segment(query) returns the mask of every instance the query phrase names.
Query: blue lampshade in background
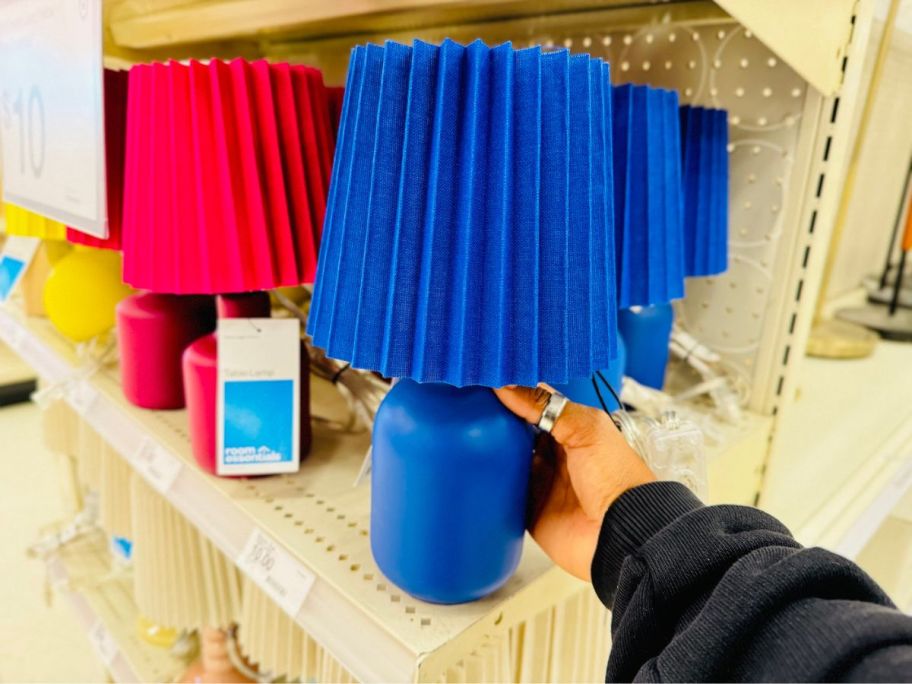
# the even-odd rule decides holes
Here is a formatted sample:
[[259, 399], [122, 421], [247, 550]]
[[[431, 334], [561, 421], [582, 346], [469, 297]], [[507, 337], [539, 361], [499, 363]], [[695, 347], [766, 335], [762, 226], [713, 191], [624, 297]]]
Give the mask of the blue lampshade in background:
[[511, 384], [561, 383], [607, 366], [616, 353], [616, 306], [612, 204], [611, 99], [608, 64], [589, 56], [473, 43], [467, 47], [448, 40], [439, 46], [422, 43], [357, 46], [352, 52], [308, 331], [328, 355], [400, 380], [387, 395], [376, 416], [373, 437], [371, 543], [375, 559], [388, 578], [417, 597], [445, 604], [471, 600], [495, 590], [512, 575], [521, 553], [532, 442], [532, 430], [504, 409], [487, 388]]
[[673, 317], [671, 301], [684, 295], [684, 247], [680, 125], [677, 93], [641, 85], [622, 85], [614, 88], [614, 149], [616, 242], [619, 306], [619, 330], [627, 346], [626, 375], [647, 386], [661, 388], [664, 382]]
[[690, 276], [710, 276], [725, 272], [728, 264], [728, 136], [727, 111], [685, 105], [679, 110], [682, 133], [685, 258], [685, 275]]

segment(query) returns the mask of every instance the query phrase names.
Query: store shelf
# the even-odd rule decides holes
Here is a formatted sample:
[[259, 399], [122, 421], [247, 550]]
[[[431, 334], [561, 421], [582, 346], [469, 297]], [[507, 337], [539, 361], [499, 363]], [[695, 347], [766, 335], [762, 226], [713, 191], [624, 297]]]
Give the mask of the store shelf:
[[[404, 681], [438, 671], [452, 655], [471, 651], [486, 635], [495, 634], [579, 590], [580, 583], [553, 566], [532, 542], [527, 543], [520, 569], [502, 590], [482, 601], [451, 607], [432, 606], [412, 599], [387, 582], [373, 563], [368, 543], [369, 493], [367, 486], [353, 487], [369, 442], [368, 433], [352, 435], [329, 432], [315, 426], [314, 450], [297, 475], [243, 480], [218, 479], [200, 472], [193, 463], [184, 412], [147, 412], [125, 403], [115, 373], [102, 371], [90, 379], [79, 379], [72, 349], [42, 320], [26, 320], [10, 310], [0, 310], [0, 335], [50, 383], [57, 383], [60, 392], [93, 428], [149, 480], [184, 515], [232, 559], [239, 559], [250, 537], [257, 531], [286, 552], [295, 571], [316, 579], [294, 619], [361, 681]], [[312, 405], [316, 414], [330, 415], [343, 409], [341, 400], [329, 384], [314, 380]]]
[[858, 360], [805, 359], [797, 383], [798, 395], [781, 415], [774, 442], [770, 472], [760, 505], [786, 521], [801, 542], [829, 547], [854, 558], [875, 533], [912, 484], [912, 388], [907, 373], [912, 364], [912, 346], [881, 341], [871, 357]]
[[49, 579], [68, 600], [80, 625], [85, 629], [91, 644], [116, 682], [170, 682], [183, 672], [187, 665], [184, 661], [171, 655], [167, 649], [156, 647], [142, 640], [137, 633], [138, 610], [132, 599], [132, 585], [128, 574], [111, 572], [110, 559], [104, 534], [100, 532], [73, 540], [46, 559]]
[[[258, 532], [287, 554], [293, 572], [316, 578], [300, 609], [289, 611], [298, 623], [361, 681], [399, 681], [437, 678], [451, 662], [489, 638], [581, 590], [581, 583], [554, 567], [534, 543], [528, 540], [519, 570], [501, 591], [483, 600], [459, 606], [434, 606], [411, 598], [386, 581], [373, 562], [368, 541], [369, 487], [353, 485], [369, 443], [369, 434], [339, 434], [315, 425], [314, 450], [296, 475], [240, 480], [219, 479], [202, 473], [193, 463], [184, 411], [156, 412], [138, 409], [124, 402], [116, 374], [107, 369], [86, 380], [77, 372], [75, 353], [44, 320], [25, 319], [15, 311], [0, 309], [0, 336], [19, 352], [103, 437], [204, 534], [256, 581], [255, 573], [240, 558], [251, 536]], [[312, 403], [314, 414], [332, 416], [343, 410], [342, 400], [329, 384], [314, 379]], [[739, 428], [728, 428], [733, 441], [766, 444], [769, 420], [752, 416]], [[723, 446], [717, 445], [710, 465], [727, 457]]]
[[321, 37], [381, 30], [393, 31], [484, 20], [516, 18], [558, 11], [563, 12], [589, 8], [654, 4], [663, 0], [562, 0], [558, 3], [531, 2], [516, 0], [343, 0], [331, 3], [314, 0], [155, 0], [141, 2], [108, 0], [110, 30], [117, 44], [129, 48], [146, 48], [177, 44], [271, 35], [293, 35], [297, 37]]

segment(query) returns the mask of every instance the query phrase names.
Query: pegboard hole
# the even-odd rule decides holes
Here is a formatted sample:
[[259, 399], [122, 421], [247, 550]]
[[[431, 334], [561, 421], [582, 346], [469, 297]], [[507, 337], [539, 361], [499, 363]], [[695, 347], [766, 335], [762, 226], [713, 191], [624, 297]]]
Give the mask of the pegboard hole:
[[431, 623], [431, 619], [429, 618], [421, 618], [420, 623], [421, 626], [429, 626]]
[[295, 526], [299, 527], [303, 525], [303, 521], [297, 520], [293, 522]]
[[777, 59], [774, 57], [769, 57], [767, 60], [767, 64], [770, 68], [774, 68], [778, 63]]
[[671, 60], [666, 60], [664, 64], [664, 66], [666, 70], [670, 70], [672, 68], [673, 64]]
[[352, 528], [356, 527], [357, 523], [355, 521], [350, 521], [348, 524], [349, 529], [350, 528]]
[[623, 36], [623, 44], [627, 46], [631, 45], [633, 40], [632, 36], [628, 34]]
[[410, 605], [405, 607], [405, 612], [408, 614], [413, 614], [416, 612], [416, 608]]
[[625, 72], [629, 70], [630, 66], [629, 62], [625, 61], [624, 60], [621, 64], [621, 70]]
[[721, 60], [717, 58], [718, 59], [714, 59], [712, 65], [714, 69], [720, 69], [722, 66], [722, 62]]
[[344, 513], [340, 513], [336, 515], [337, 520], [344, 520], [346, 516], [345, 515]]
[[321, 536], [317, 536], [315, 540], [318, 543], [322, 543], [324, 540], [325, 542], [325, 537]]
[[305, 497], [308, 498], [314, 498], [315, 495], [313, 493], [309, 492], [307, 493], [305, 493]]
[[582, 43], [583, 47], [587, 48], [591, 46], [592, 42], [592, 41], [591, 37], [587, 36], [583, 38]]
[[313, 534], [315, 530], [312, 528], [309, 527], [304, 530], [305, 535], [306, 534]]
[[734, 92], [737, 97], [743, 97], [745, 94], [745, 89], [742, 87], [737, 87]]
[[324, 500], [320, 499], [319, 499], [316, 501], [317, 505], [322, 505], [326, 502]]
[[744, 69], [748, 68], [749, 64], [749, 60], [746, 58], [742, 58], [739, 62], [739, 64], [740, 68]]
[[269, 504], [273, 503], [274, 499], [272, 498], [267, 498], [266, 497], [265, 502]]
[[654, 38], [653, 34], [649, 33], [645, 35], [645, 41], [647, 44], [651, 44], [654, 42]]
[[359, 532], [361, 536], [368, 536], [368, 531], [366, 530], [360, 530], [360, 532]]
[[327, 507], [326, 511], [330, 513], [335, 512], [336, 509], [333, 507]]
[[645, 71], [649, 71], [651, 67], [651, 63], [647, 60], [642, 63], [642, 70]]
[[292, 513], [285, 513], [284, 516], [287, 519], [289, 519], [293, 517]]
[[350, 567], [350, 571], [353, 572], [358, 572], [360, 569], [360, 564], [352, 564]]
[[747, 177], [747, 182], [752, 184], [756, 182], [757, 178], [756, 174], [752, 173], [749, 173]]
[[390, 597], [390, 601], [393, 603], [399, 603], [401, 600], [401, 596], [397, 594], [392, 594]]
[[611, 45], [612, 44], [612, 40], [611, 36], [604, 36], [601, 41], [603, 46], [607, 47]]
[[343, 562], [349, 559], [347, 554], [341, 554], [338, 556], [338, 560]]
[[374, 575], [371, 573], [365, 573], [362, 578], [366, 581], [371, 581], [374, 579]]
[[[730, 117], [730, 124], [734, 125], [736, 126], [740, 124], [741, 120], [740, 116], [735, 115]], [[733, 152], [734, 146], [730, 145], [729, 153]]]
[[760, 126], [766, 126], [768, 122], [768, 118], [762, 116], [757, 118], [757, 124]]
[[752, 207], [752, 203], [750, 200], [746, 200], [743, 205], [745, 209], [751, 209]]
[[326, 546], [326, 551], [332, 553], [336, 548], [334, 544], [330, 544]]
[[801, 89], [796, 87], [792, 89], [790, 93], [793, 98], [797, 98], [800, 97], [802, 92]]
[[696, 68], [697, 65], [695, 60], [689, 60], [687, 64], [688, 68], [692, 70]]
[[387, 587], [387, 585], [386, 584], [381, 582], [376, 585], [376, 589], [381, 592], [386, 591]]
[[745, 38], [750, 39], [754, 38], [753, 37], [753, 35], [752, 31], [748, 30], [746, 30], [744, 34]]
[[668, 41], [672, 43], [676, 41], [676, 33], [672, 32], [668, 34]]
[[720, 29], [717, 33], [717, 38], [720, 40], [724, 39], [726, 34], [725, 35], [725, 31]]
[[693, 41], [695, 41], [695, 42], [700, 40], [700, 35], [697, 31], [693, 31], [691, 35]]
[[563, 42], [564, 47], [569, 48], [571, 48], [573, 44], [573, 40], [570, 38], [566, 38]]
[[765, 87], [762, 89], [762, 93], [763, 97], [768, 98], [772, 96], [772, 89], [769, 87]]
[[689, 87], [686, 87], [684, 91], [685, 96], [690, 97], [693, 95], [693, 89]]
[[281, 505], [276, 505], [274, 508], [274, 510], [278, 511], [282, 511], [283, 510], [283, 506]]

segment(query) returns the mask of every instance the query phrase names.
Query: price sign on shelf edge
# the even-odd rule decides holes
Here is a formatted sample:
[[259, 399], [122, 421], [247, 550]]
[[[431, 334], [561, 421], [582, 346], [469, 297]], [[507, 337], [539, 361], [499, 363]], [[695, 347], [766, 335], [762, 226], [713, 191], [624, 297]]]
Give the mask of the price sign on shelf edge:
[[107, 238], [105, 157], [103, 101], [102, 23], [101, 0], [4, 0], [0, 5], [0, 147], [2, 154], [3, 200], [52, 218], [97, 237]]
[[283, 549], [259, 529], [254, 528], [237, 559], [237, 563], [257, 584], [266, 593], [290, 616], [295, 619], [315, 581], [315, 576], [294, 559]]

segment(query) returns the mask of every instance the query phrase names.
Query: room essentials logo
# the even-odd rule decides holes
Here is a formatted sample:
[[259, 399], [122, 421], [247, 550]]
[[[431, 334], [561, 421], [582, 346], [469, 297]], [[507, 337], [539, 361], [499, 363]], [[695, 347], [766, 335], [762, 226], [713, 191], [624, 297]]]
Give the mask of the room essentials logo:
[[293, 398], [294, 382], [287, 380], [274, 380], [225, 381], [224, 386], [224, 444], [223, 463], [230, 465], [291, 462], [293, 458], [292, 451], [294, 422], [293, 410], [294, 402]]

